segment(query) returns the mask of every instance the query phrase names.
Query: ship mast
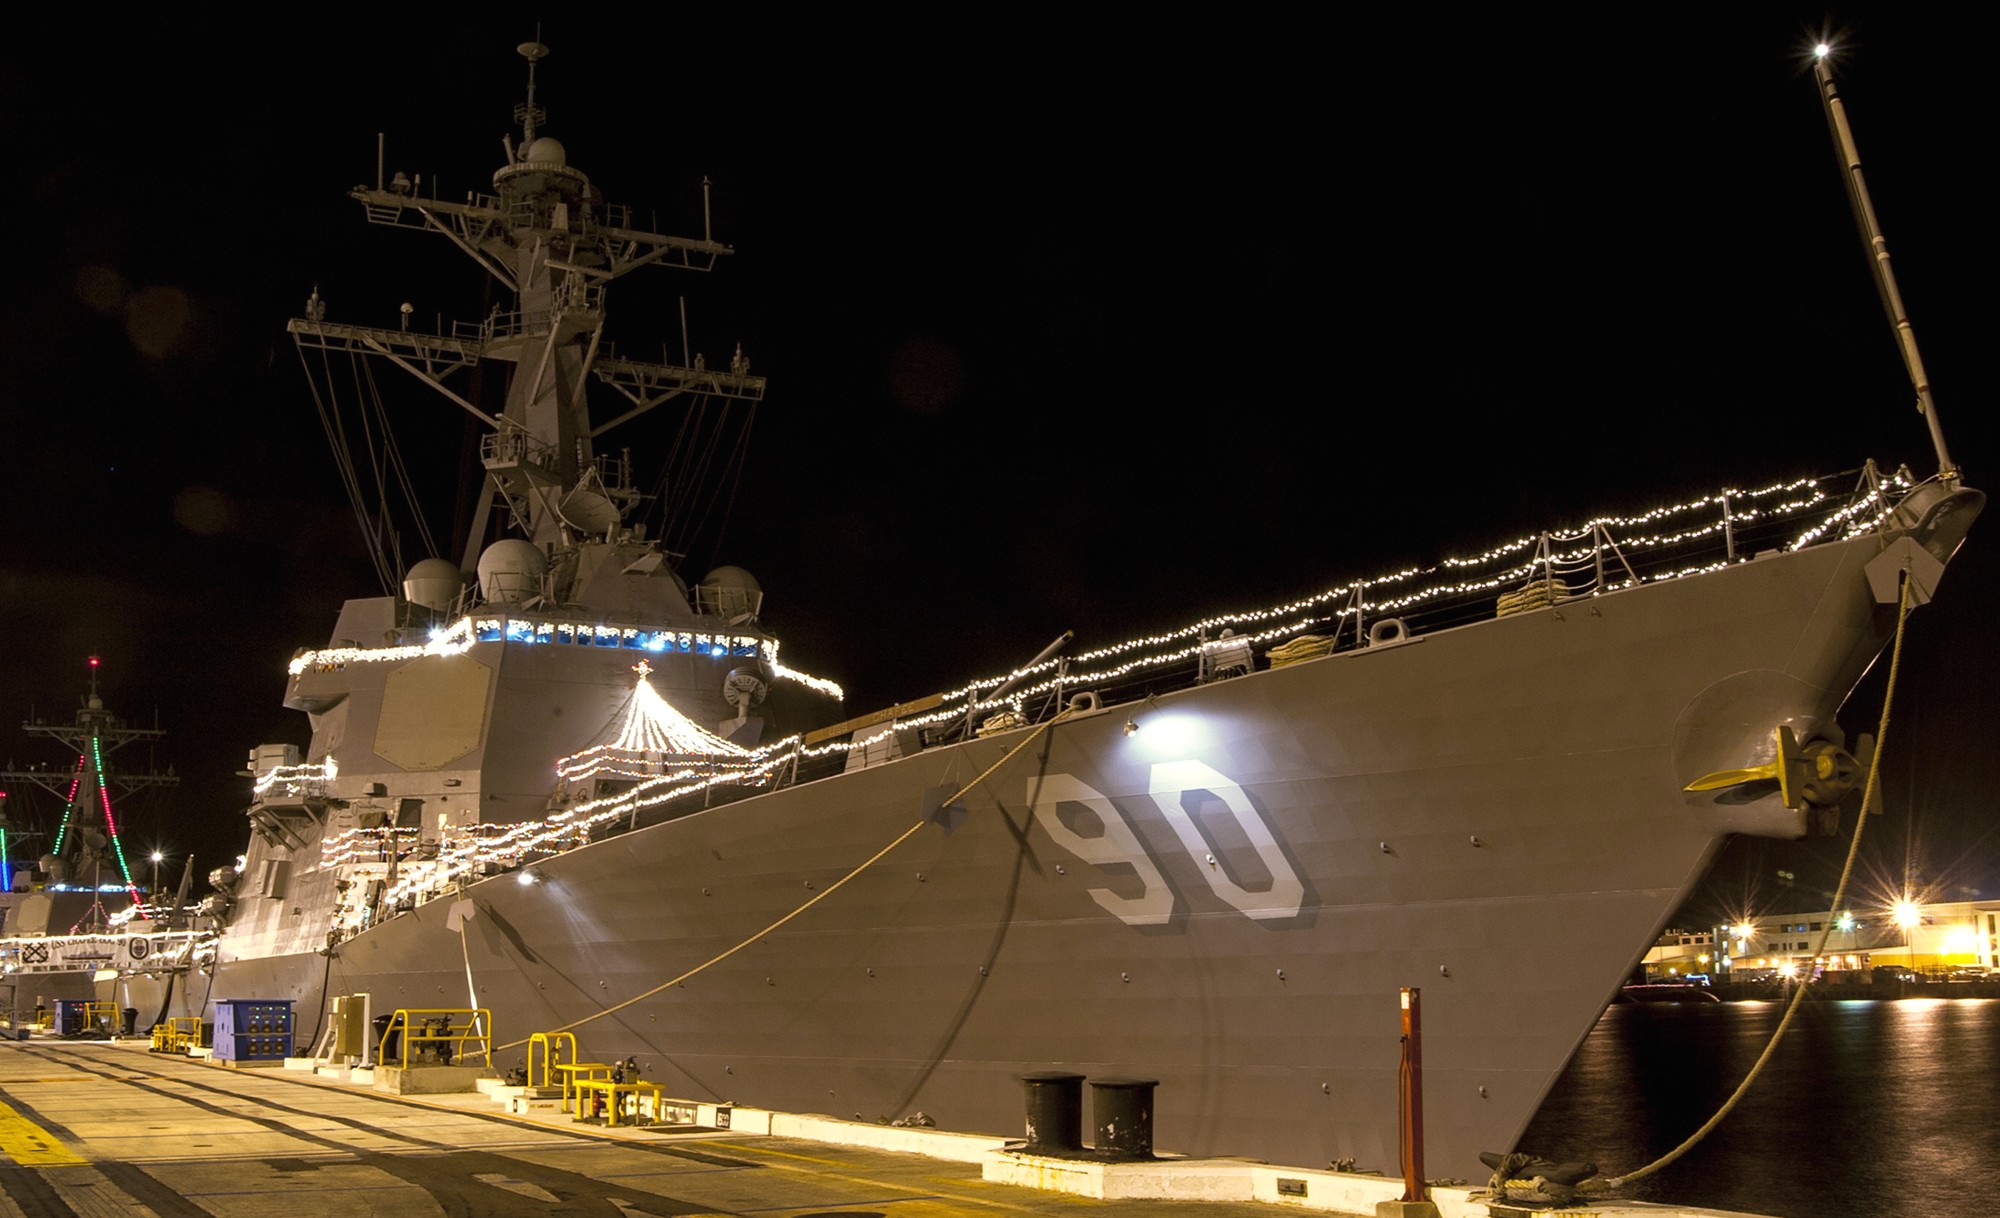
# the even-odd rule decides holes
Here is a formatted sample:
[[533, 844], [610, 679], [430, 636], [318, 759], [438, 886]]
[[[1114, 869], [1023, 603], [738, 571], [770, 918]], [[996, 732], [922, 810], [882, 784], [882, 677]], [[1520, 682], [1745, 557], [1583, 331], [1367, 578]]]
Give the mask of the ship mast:
[[1949, 488], [1956, 488], [1961, 474], [1948, 452], [1931, 393], [1930, 385], [1891, 265], [1889, 253], [1865, 184], [1858, 151], [1828, 63], [1833, 48], [1822, 42], [1814, 48], [1814, 72], [1821, 91], [1822, 100], [1841, 160], [1850, 197], [1870, 255], [1877, 286], [1895, 332], [1898, 346], [1917, 397], [1916, 408], [1925, 418], [1938, 463], [1938, 479]]
[[[535, 97], [535, 67], [550, 51], [538, 41], [517, 48], [528, 63], [528, 100], [514, 109], [520, 141], [503, 140], [508, 163], [493, 174], [493, 194], [467, 194], [462, 202], [424, 194], [426, 183], [399, 173], [388, 182], [351, 190], [371, 223], [424, 230], [447, 237], [517, 299], [515, 309], [430, 335], [403, 327], [392, 329], [332, 324], [315, 292], [304, 317], [287, 326], [299, 348], [387, 359], [493, 428], [481, 445], [487, 480], [460, 567], [471, 570], [496, 496], [530, 541], [547, 553], [588, 537], [611, 538], [640, 499], [625, 462], [597, 457], [592, 443], [608, 430], [669, 401], [762, 400], [765, 379], [750, 375], [740, 352], [725, 367], [710, 369], [698, 355], [686, 366], [615, 358], [604, 348], [604, 300], [611, 280], [653, 264], [707, 272], [733, 250], [705, 233], [700, 238], [669, 236], [633, 227], [628, 208], [608, 205], [559, 142], [544, 133], [545, 113]], [[504, 408], [496, 417], [448, 384], [448, 377], [487, 358], [514, 364]], [[606, 422], [592, 422], [584, 390], [591, 377], [627, 398], [626, 409]]]
[[[176, 786], [180, 779], [171, 772], [115, 772], [107, 769], [106, 756], [129, 743], [163, 738], [164, 730], [131, 727], [107, 710], [97, 688], [98, 657], [90, 657], [90, 691], [73, 724], [58, 724], [35, 721], [22, 724], [25, 732], [58, 740], [78, 755], [74, 766], [66, 770], [10, 770], [0, 774], [0, 781], [33, 783], [64, 799], [65, 811], [49, 854], [41, 864], [51, 880], [81, 881], [86, 864], [95, 873], [101, 871], [107, 850], [135, 906], [141, 903], [112, 807], [110, 791], [115, 786], [128, 792], [150, 786]], [[91, 907], [90, 919], [101, 927], [105, 914], [100, 900]], [[64, 864], [65, 846], [74, 859], [73, 867]], [[101, 816], [105, 832], [101, 838], [94, 824]], [[89, 880], [96, 888], [98, 876], [94, 873]]]

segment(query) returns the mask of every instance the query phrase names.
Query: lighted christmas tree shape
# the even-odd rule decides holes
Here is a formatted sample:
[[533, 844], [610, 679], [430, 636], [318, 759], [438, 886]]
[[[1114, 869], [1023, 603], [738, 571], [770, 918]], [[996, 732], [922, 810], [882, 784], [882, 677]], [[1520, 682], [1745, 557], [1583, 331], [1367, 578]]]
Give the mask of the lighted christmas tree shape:
[[565, 781], [583, 781], [601, 774], [637, 778], [669, 774], [696, 776], [739, 767], [750, 752], [695, 723], [663, 699], [647, 680], [652, 666], [643, 658], [632, 669], [640, 675], [624, 708], [616, 736], [559, 761], [558, 774]]
[[[115, 772], [107, 769], [106, 756], [135, 740], [155, 740], [165, 735], [162, 730], [131, 727], [106, 710], [97, 688], [99, 657], [89, 658], [90, 691], [73, 724], [23, 723], [24, 731], [57, 739], [78, 755], [64, 782], [62, 771], [7, 771], [0, 779], [32, 782], [64, 798], [64, 814], [43, 868], [51, 881], [62, 879], [74, 868], [79, 879], [86, 863], [90, 866], [92, 887], [96, 889], [107, 850], [135, 906], [143, 904], [125, 854], [110, 791], [115, 786], [128, 793], [141, 787], [177, 785], [178, 777], [172, 774]], [[85, 917], [90, 929], [101, 929], [109, 920], [99, 898]], [[102, 819], [101, 845], [96, 825]]]

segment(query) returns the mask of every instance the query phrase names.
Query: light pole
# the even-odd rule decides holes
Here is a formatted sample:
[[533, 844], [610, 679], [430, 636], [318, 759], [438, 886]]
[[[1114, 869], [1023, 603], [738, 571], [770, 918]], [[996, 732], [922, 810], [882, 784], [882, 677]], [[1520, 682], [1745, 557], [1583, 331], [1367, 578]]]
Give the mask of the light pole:
[[1914, 934], [1922, 919], [1920, 907], [1916, 902], [1906, 897], [1894, 903], [1892, 912], [1895, 923], [1903, 929], [1905, 935], [1906, 951], [1910, 972], [1915, 973], [1914, 946]]
[[162, 852], [156, 849], [150, 853], [150, 861], [152, 865], [152, 876], [149, 891], [152, 904], [158, 905], [158, 877], [159, 867], [164, 857]]

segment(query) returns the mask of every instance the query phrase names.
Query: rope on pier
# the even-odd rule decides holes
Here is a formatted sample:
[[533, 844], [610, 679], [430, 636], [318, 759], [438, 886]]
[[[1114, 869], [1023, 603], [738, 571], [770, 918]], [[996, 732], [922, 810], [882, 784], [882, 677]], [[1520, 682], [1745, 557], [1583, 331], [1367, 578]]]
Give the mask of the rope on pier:
[[[1897, 626], [1879, 725], [1857, 822], [1831, 908], [1840, 910], [1856, 860], [1863, 831], [1878, 794], [1879, 770], [1886, 742], [1908, 614], [1911, 585], [1910, 573], [1906, 567], [1902, 574]], [[1765, 1049], [1737, 1088], [1714, 1115], [1682, 1143], [1658, 1159], [1624, 1175], [1606, 1180], [1607, 1187], [1617, 1188], [1653, 1174], [1677, 1160], [1715, 1129], [1738, 1104], [1762, 1071], [1785, 1034], [1809, 986], [1804, 981], [1797, 984], [1783, 1016]], [[1829, 918], [1814, 951], [1815, 957], [1824, 954], [1827, 941], [1834, 931], [1835, 919]]]

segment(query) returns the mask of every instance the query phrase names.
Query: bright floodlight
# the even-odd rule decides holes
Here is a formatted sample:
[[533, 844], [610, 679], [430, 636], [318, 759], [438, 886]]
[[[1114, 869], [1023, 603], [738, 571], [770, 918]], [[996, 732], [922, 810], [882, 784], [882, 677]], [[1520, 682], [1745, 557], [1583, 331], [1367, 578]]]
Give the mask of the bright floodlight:
[[155, 851], [150, 854], [150, 861], [156, 864], [162, 862], [164, 858], [163, 852]]
[[1919, 906], [1914, 902], [1906, 898], [1895, 902], [1893, 909], [1893, 917], [1896, 924], [1906, 930], [1921, 924], [1921, 915]]
[[1813, 52], [1816, 58], [1822, 60], [1830, 55], [1832, 49], [1829, 44], [1822, 42], [1815, 46]]

